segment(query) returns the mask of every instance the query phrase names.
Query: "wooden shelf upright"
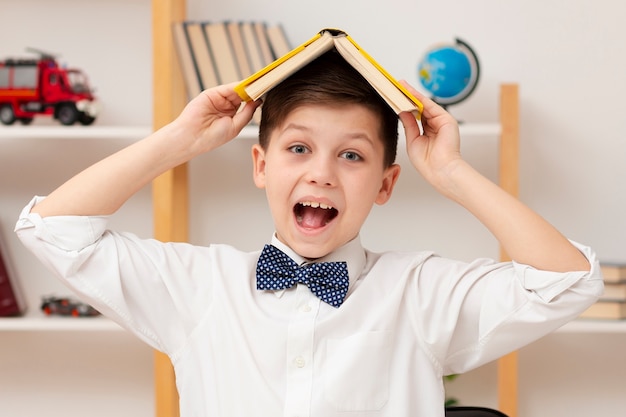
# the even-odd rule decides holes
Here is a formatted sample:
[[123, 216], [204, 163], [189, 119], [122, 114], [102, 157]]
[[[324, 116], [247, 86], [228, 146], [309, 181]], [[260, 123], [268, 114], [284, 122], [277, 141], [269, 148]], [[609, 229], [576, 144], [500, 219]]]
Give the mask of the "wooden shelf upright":
[[[517, 84], [502, 84], [500, 91], [500, 119], [501, 131], [499, 145], [499, 178], [500, 186], [515, 197], [519, 197], [519, 89]], [[518, 379], [517, 352], [513, 352], [498, 360], [498, 409], [510, 417], [518, 417]], [[501, 260], [506, 261], [511, 260], [502, 248], [500, 254]]]
[[[152, 0], [153, 80], [153, 127], [155, 131], [173, 120], [183, 108], [186, 102], [184, 83], [177, 59], [172, 37], [172, 23], [183, 21], [186, 17], [186, 0]], [[153, 181], [152, 185], [154, 225], [154, 238], [164, 241], [187, 241], [189, 228], [188, 191], [188, 166], [184, 164], [165, 173]], [[160, 352], [155, 352], [154, 367], [155, 405], [156, 417], [179, 417], [179, 404], [173, 368], [168, 357]]]

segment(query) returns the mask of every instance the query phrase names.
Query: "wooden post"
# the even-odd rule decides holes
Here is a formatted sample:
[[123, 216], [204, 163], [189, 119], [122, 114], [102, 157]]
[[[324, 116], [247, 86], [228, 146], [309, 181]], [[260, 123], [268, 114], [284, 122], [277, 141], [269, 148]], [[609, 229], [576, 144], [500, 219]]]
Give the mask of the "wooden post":
[[[186, 19], [186, 0], [152, 0], [153, 79], [153, 129], [157, 130], [171, 121], [180, 113], [186, 101], [184, 83], [178, 64], [175, 48], [172, 37], [172, 23]], [[154, 180], [152, 185], [153, 201], [154, 237], [162, 241], [188, 241], [188, 196], [187, 165], [184, 164], [165, 173]], [[174, 370], [168, 357], [160, 352], [154, 352], [155, 417], [179, 417], [178, 394], [176, 388]]]
[[[500, 186], [515, 197], [519, 197], [519, 93], [517, 84], [503, 84], [500, 91], [500, 117], [501, 131], [499, 155], [499, 166]], [[498, 360], [498, 386], [499, 410], [511, 417], [518, 417], [518, 379], [517, 352], [513, 352]], [[500, 256], [502, 261], [510, 261], [509, 257], [501, 247]]]

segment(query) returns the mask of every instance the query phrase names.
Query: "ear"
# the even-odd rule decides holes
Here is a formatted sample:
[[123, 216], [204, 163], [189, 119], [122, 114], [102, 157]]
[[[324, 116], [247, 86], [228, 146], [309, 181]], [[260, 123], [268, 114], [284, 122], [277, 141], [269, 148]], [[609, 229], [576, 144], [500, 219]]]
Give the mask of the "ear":
[[253, 178], [255, 185], [259, 188], [265, 188], [265, 168], [266, 164], [265, 157], [265, 150], [258, 144], [254, 144], [251, 151], [252, 152], [253, 170]]
[[382, 184], [375, 201], [376, 204], [381, 205], [385, 204], [390, 198], [401, 171], [401, 167], [397, 164], [394, 164], [389, 167], [385, 169], [383, 176]]

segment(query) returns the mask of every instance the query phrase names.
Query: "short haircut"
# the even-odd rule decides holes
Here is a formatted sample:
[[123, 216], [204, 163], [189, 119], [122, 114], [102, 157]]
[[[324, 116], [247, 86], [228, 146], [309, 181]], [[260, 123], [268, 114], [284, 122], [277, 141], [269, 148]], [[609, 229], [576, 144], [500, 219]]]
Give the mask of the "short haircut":
[[331, 50], [302, 68], [268, 92], [263, 99], [259, 136], [259, 143], [264, 149], [268, 148], [271, 132], [282, 124], [290, 113], [297, 108], [304, 105], [329, 105], [356, 104], [364, 106], [373, 112], [380, 119], [380, 128], [379, 133], [385, 149], [383, 159], [384, 166], [389, 168], [395, 161], [397, 150], [398, 128], [398, 116], [366, 80], [335, 51]]

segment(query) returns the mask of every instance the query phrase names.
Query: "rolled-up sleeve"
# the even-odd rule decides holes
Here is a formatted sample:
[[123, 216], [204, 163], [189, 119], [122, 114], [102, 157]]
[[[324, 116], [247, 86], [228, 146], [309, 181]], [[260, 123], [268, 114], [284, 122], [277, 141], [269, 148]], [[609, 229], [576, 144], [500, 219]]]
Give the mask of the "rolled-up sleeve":
[[602, 294], [603, 288], [603, 281], [600, 270], [600, 266], [595, 254], [590, 248], [573, 241], [570, 241], [587, 259], [591, 267], [589, 271], [577, 271], [560, 273], [538, 270], [530, 266], [513, 262], [516, 273], [523, 287], [537, 295], [545, 302], [549, 303], [556, 297], [571, 288], [580, 285], [582, 290], [590, 295], [590, 302], [594, 301]]
[[[594, 252], [588, 247], [572, 242], [587, 258], [591, 266], [590, 271], [555, 272], [539, 270], [531, 266], [513, 262], [496, 262], [486, 259], [478, 259], [470, 264], [433, 257], [426, 261], [420, 272], [417, 289], [420, 321], [420, 328], [425, 340], [430, 341], [430, 348], [447, 373], [462, 373], [496, 359], [544, 336], [577, 317], [603, 293], [603, 282], [599, 264]], [[432, 317], [438, 317], [434, 323]]]
[[107, 229], [108, 216], [52, 216], [43, 218], [36, 213], [31, 213], [32, 207], [43, 197], [35, 197], [22, 211], [16, 224], [15, 231], [22, 243], [53, 273], [82, 299], [138, 336], [153, 347], [164, 352], [175, 350], [190, 333], [210, 301], [211, 281], [208, 277], [210, 256], [195, 256], [200, 252], [205, 254], [206, 248], [197, 248], [185, 243], [163, 243], [153, 239], [142, 239], [130, 233], [117, 233]]

